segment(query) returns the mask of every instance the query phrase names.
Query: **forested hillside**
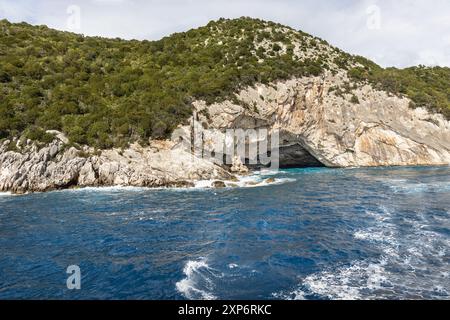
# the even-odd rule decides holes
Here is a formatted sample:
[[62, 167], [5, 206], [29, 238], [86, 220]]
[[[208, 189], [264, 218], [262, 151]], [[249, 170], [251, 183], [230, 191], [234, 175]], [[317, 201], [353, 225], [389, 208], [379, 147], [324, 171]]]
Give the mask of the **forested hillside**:
[[383, 69], [366, 59], [351, 56], [317, 38], [278, 24], [247, 18], [231, 20], [222, 19], [197, 29], [175, 34], [157, 41], [130, 41], [85, 36], [50, 29], [44, 26], [32, 26], [26, 23], [12, 24], [5, 20], [0, 21], [0, 139], [19, 137], [46, 142], [53, 138], [45, 130], [58, 130], [64, 132], [73, 144], [87, 144], [97, 148], [124, 147], [133, 140], [146, 144], [149, 138], [165, 138], [190, 116], [192, 100], [202, 99], [210, 103], [233, 97], [238, 89], [260, 82], [264, 83], [296, 77], [318, 75], [325, 70], [336, 71], [347, 70], [352, 78], [361, 81], [368, 81], [385, 90], [407, 95], [414, 100], [414, 106], [423, 106], [450, 116], [450, 68], [437, 68]]
[[424, 107], [431, 111], [444, 114], [450, 120], [450, 68], [438, 67], [428, 67], [422, 66], [406, 68], [407, 69], [388, 68], [384, 69], [369, 61], [359, 57], [358, 60], [364, 67], [357, 67], [350, 70], [349, 74], [353, 79], [358, 80], [368, 81], [378, 88], [396, 94], [402, 94], [412, 99], [411, 107]]

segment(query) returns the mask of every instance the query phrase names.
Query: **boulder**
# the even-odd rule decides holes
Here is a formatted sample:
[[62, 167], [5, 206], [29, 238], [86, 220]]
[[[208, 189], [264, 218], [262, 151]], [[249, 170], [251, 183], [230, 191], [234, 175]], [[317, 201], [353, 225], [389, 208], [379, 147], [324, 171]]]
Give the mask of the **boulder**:
[[215, 181], [212, 183], [212, 187], [215, 188], [226, 188], [226, 184], [222, 181]]

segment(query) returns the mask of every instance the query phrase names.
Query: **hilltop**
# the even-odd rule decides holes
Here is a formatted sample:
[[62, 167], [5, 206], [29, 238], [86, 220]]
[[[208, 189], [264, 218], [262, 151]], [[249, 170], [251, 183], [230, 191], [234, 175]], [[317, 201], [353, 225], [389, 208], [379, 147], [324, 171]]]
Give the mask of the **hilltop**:
[[46, 130], [57, 130], [65, 133], [73, 145], [89, 145], [101, 149], [126, 146], [136, 140], [146, 145], [149, 138], [166, 138], [179, 125], [185, 123], [192, 111], [191, 103], [196, 100], [203, 100], [209, 103], [235, 99], [235, 94], [240, 89], [260, 83], [267, 84], [287, 79], [319, 75], [325, 72], [347, 71], [355, 82], [369, 82], [384, 90], [409, 96], [415, 106], [424, 106], [433, 111], [450, 115], [449, 68], [436, 68], [384, 69], [364, 58], [350, 55], [313, 36], [276, 23], [247, 18], [232, 20], [220, 19], [200, 28], [172, 35], [157, 41], [129, 41], [86, 36], [53, 30], [43, 26], [32, 26], [26, 23], [12, 24], [5, 20], [0, 22], [0, 139], [23, 138], [49, 143], [53, 138]]
[[[210, 181], [210, 187], [246, 185], [241, 176], [261, 166], [302, 167], [314, 166], [347, 167], [450, 165], [449, 69], [420, 67], [405, 69], [383, 68], [362, 57], [349, 55], [318, 38], [276, 23], [247, 18], [231, 20], [222, 19], [197, 29], [171, 35], [158, 41], [130, 41], [83, 36], [25, 24], [0, 23], [0, 190], [18, 193], [93, 186], [191, 187], [201, 180]], [[224, 150], [227, 130], [232, 128], [262, 130], [268, 133], [257, 142], [263, 146], [254, 153], [240, 154]], [[249, 150], [254, 138], [243, 139], [235, 136], [233, 150]], [[269, 142], [278, 141], [280, 145], [265, 153]], [[270, 154], [270, 163], [259, 163]]]

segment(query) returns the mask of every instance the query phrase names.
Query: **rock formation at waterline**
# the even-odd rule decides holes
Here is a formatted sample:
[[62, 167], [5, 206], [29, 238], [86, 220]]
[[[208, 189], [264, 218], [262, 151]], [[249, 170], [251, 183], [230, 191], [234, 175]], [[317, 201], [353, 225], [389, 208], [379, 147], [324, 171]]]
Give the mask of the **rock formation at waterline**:
[[[409, 107], [411, 102], [408, 98], [396, 96], [375, 89], [367, 84], [356, 85], [350, 92], [339, 96], [335, 92], [341, 86], [345, 86], [349, 81], [344, 73], [334, 75], [327, 73], [323, 76], [295, 79], [270, 85], [260, 85], [241, 91], [238, 96], [241, 104], [228, 102], [207, 106], [203, 103], [194, 103], [204, 127], [217, 129], [236, 128], [280, 130], [280, 166], [309, 166], [324, 165], [330, 167], [414, 166], [423, 165], [450, 165], [450, 123], [442, 115], [430, 113], [422, 108], [413, 109]], [[357, 97], [357, 102], [352, 101], [352, 97]], [[208, 112], [200, 112], [205, 108]]]
[[74, 148], [67, 149], [62, 141], [56, 140], [49, 145], [39, 149], [34, 145], [27, 146], [20, 152], [6, 151], [7, 141], [0, 148], [0, 190], [21, 193], [32, 191], [46, 191], [76, 187], [99, 186], [119, 186], [166, 187], [192, 187], [195, 180], [224, 179], [230, 179], [231, 175], [223, 169], [207, 161], [195, 158], [190, 154], [180, 149], [171, 150], [172, 142], [153, 142], [151, 147], [143, 148], [138, 145], [133, 145], [127, 150], [106, 150], [94, 155], [88, 150], [81, 152]]
[[[332, 167], [409, 166], [422, 165], [450, 165], [450, 123], [440, 115], [430, 113], [423, 109], [411, 109], [407, 98], [394, 96], [382, 91], [378, 91], [367, 85], [358, 86], [352, 92], [342, 96], [335, 95], [331, 88], [344, 84], [347, 80], [345, 74], [327, 74], [323, 76], [289, 80], [268, 86], [260, 85], [243, 90], [237, 95], [240, 103], [228, 101], [222, 103], [207, 105], [201, 101], [193, 102], [194, 107], [198, 112], [197, 116], [202, 128], [215, 129], [207, 131], [220, 133], [232, 128], [280, 130], [280, 166], [308, 166], [321, 165]], [[114, 149], [97, 152], [87, 147], [82, 151], [65, 147], [65, 138], [59, 135], [50, 145], [40, 148], [29, 141], [23, 146], [17, 141], [21, 151], [7, 151], [10, 141], [5, 141], [0, 147], [0, 190], [21, 193], [29, 191], [45, 191], [73, 187], [101, 186], [190, 187], [197, 180], [222, 180], [233, 179], [233, 171], [238, 174], [246, 171], [242, 163], [226, 166], [196, 157], [177, 139], [173, 141], [153, 141], [145, 148], [135, 144], [124, 150]], [[353, 94], [358, 98], [358, 103], [350, 101]], [[179, 129], [189, 132], [190, 125]], [[207, 140], [203, 147], [208, 148]]]
[[[448, 93], [450, 69], [418, 67], [403, 69], [383, 68], [364, 58], [350, 55], [313, 36], [276, 23], [247, 18], [229, 20], [221, 19], [203, 27], [167, 37], [158, 41], [132, 41], [91, 38], [35, 26], [0, 21], [0, 190], [19, 193], [92, 186], [191, 187], [197, 180], [209, 180], [211, 187], [223, 187], [226, 180], [236, 183], [237, 178], [263, 166], [273, 168], [323, 166], [341, 168], [350, 167], [450, 165], [450, 97]], [[237, 135], [228, 136], [233, 129]]]

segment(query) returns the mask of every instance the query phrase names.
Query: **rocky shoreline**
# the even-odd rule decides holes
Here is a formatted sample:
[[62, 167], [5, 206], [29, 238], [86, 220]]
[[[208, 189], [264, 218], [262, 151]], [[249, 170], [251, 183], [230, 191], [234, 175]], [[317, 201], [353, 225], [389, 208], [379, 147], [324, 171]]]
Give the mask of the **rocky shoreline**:
[[64, 142], [58, 139], [39, 150], [33, 143], [27, 146], [20, 152], [6, 150], [10, 141], [5, 141], [0, 147], [0, 191], [19, 194], [29, 192], [41, 192], [78, 187], [121, 186], [150, 187], [192, 187], [195, 180], [225, 180], [233, 178], [232, 174], [212, 163], [201, 159], [193, 159], [191, 155], [183, 150], [170, 148], [170, 142], [154, 142], [152, 147], [143, 148], [138, 145], [133, 145], [127, 150], [107, 150], [94, 154], [90, 154], [91, 149], [81, 152], [73, 147], [67, 149]]
[[[376, 90], [367, 84], [358, 84], [348, 93], [336, 94], [336, 88], [347, 85], [349, 81], [345, 73], [335, 74], [327, 73], [320, 77], [294, 79], [269, 85], [260, 85], [242, 90], [237, 96], [237, 101], [229, 101], [208, 105], [201, 101], [192, 103], [197, 115], [191, 119], [191, 124], [179, 128], [177, 137], [166, 141], [150, 141], [148, 148], [135, 144], [124, 150], [117, 149], [98, 151], [85, 147], [78, 149], [68, 146], [68, 141], [61, 133], [53, 132], [55, 140], [48, 145], [40, 148], [30, 141], [5, 141], [0, 144], [0, 191], [13, 193], [40, 192], [78, 187], [127, 186], [156, 188], [167, 187], [192, 187], [198, 180], [212, 180], [212, 187], [223, 187], [223, 181], [237, 180], [235, 175], [247, 172], [248, 168], [238, 161], [227, 167], [213, 159], [194, 156], [195, 152], [184, 143], [191, 139], [190, 133], [197, 122], [203, 141], [202, 149], [215, 154], [212, 142], [216, 135], [223, 135], [225, 130], [230, 128], [257, 129], [263, 128], [272, 133], [276, 130], [280, 133], [279, 158], [281, 166], [296, 167], [321, 165], [329, 167], [430, 166], [450, 165], [450, 123], [442, 115], [430, 113], [423, 109], [410, 109], [410, 100]], [[244, 142], [248, 145], [253, 142], [248, 138]]]
[[153, 141], [150, 147], [144, 148], [136, 144], [125, 150], [114, 149], [97, 152], [88, 148], [82, 151], [78, 150], [74, 147], [66, 148], [64, 136], [58, 133], [59, 137], [47, 146], [40, 148], [29, 141], [29, 145], [22, 147], [23, 151], [6, 151], [10, 141], [3, 142], [0, 146], [0, 161], [1, 165], [0, 178], [0, 192], [9, 192], [13, 194], [20, 194], [92, 187], [116, 187], [175, 188], [193, 188], [197, 187], [218, 189], [230, 187], [249, 186], [255, 186], [276, 183], [275, 179], [269, 177], [258, 181], [241, 181], [251, 173], [243, 164], [237, 164], [233, 167], [218, 166], [212, 162], [194, 157], [169, 141]]

